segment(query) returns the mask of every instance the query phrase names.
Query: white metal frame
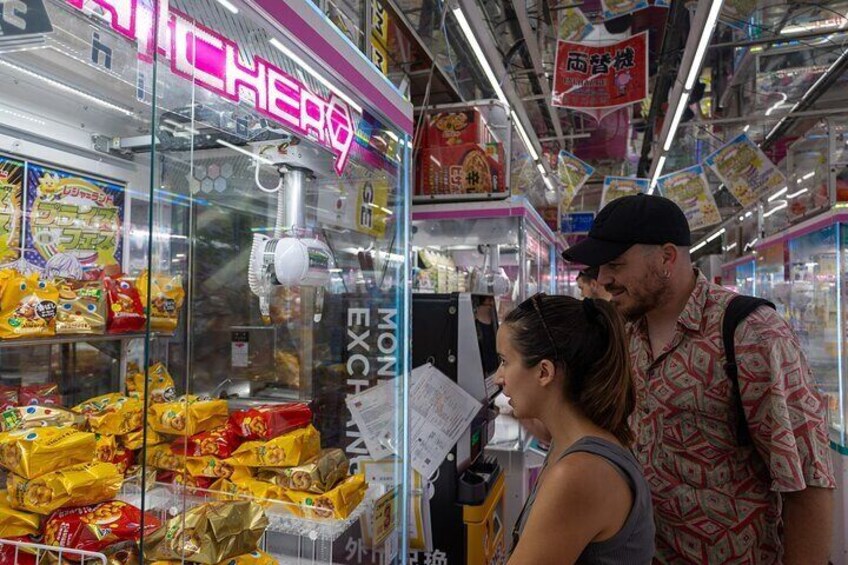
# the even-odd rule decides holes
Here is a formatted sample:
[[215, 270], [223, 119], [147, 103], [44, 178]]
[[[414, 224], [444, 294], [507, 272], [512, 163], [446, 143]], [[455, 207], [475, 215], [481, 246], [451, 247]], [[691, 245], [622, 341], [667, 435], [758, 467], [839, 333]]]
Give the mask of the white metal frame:
[[[10, 565], [18, 565], [20, 555], [31, 555], [31, 551], [35, 551], [35, 562], [40, 563], [44, 555], [55, 555], [60, 563], [64, 562], [62, 558], [72, 557], [82, 565], [92, 565], [98, 563], [103, 565], [107, 565], [107, 560], [106, 556], [100, 553], [40, 544], [28, 542], [23, 542], [4, 539], [0, 539], [0, 546], [7, 545], [15, 547], [14, 560]], [[23, 553], [22, 550], [30, 550]]]

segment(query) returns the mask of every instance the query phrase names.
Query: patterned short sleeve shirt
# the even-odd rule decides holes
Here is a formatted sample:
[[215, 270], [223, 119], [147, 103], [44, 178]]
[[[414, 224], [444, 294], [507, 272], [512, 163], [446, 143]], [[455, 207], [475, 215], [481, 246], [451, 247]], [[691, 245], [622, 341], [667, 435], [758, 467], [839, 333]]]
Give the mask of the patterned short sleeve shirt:
[[798, 341], [787, 322], [770, 308], [760, 308], [739, 325], [734, 338], [742, 400], [752, 444], [741, 446], [737, 439], [737, 403], [731, 383], [725, 373], [721, 331], [724, 311], [733, 293], [709, 282], [698, 272], [696, 287], [680, 317], [674, 337], [665, 350], [653, 356], [644, 319], [629, 326], [637, 407], [632, 421], [636, 434], [635, 449], [652, 491], [657, 531], [657, 561], [661, 563], [779, 563], [783, 556], [779, 528], [781, 512], [780, 492], [800, 491], [809, 486], [833, 488], [835, 484], [830, 456], [824, 405]]

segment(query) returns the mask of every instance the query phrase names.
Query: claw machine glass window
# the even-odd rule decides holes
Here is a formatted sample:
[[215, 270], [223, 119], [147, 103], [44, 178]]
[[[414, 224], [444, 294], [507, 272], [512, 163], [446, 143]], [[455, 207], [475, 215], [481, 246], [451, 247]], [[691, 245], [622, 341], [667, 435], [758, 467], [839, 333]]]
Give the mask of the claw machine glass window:
[[[397, 553], [405, 535], [399, 518], [406, 491], [402, 429], [407, 348], [408, 167], [412, 110], [392, 86], [306, 1], [145, 0], [137, 2], [34, 0], [15, 14], [26, 24], [0, 36], [0, 78], [10, 86], [0, 92], [0, 257], [0, 392], [3, 430], [45, 425], [28, 442], [65, 438], [47, 466], [37, 469], [0, 457], [11, 486], [55, 471], [92, 486], [42, 501], [20, 496], [19, 509], [45, 515], [45, 544], [108, 554], [122, 541], [146, 560], [221, 562], [260, 549], [280, 559], [314, 564], [346, 561], [351, 547], [363, 555]], [[380, 418], [385, 434], [365, 436], [346, 407], [349, 397], [381, 384], [386, 394]], [[129, 531], [91, 540], [82, 525], [68, 538], [56, 534], [75, 525], [65, 507], [91, 506], [91, 513], [115, 515]], [[17, 452], [17, 436], [0, 435], [0, 452]], [[0, 539], [0, 563], [8, 549]], [[170, 544], [174, 527], [184, 532]]]

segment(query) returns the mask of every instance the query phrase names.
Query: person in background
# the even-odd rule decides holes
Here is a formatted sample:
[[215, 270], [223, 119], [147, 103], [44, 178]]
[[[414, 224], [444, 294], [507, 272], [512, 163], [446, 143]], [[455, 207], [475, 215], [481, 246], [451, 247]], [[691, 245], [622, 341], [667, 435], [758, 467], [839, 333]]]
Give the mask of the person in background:
[[738, 394], [725, 373], [721, 331], [725, 307], [736, 294], [707, 280], [690, 261], [691, 236], [685, 215], [675, 203], [660, 196], [635, 195], [615, 200], [600, 211], [586, 240], [562, 253], [566, 260], [599, 267], [598, 281], [612, 294], [612, 303], [629, 322], [630, 348], [637, 406], [632, 422], [636, 436], [635, 450], [652, 490], [657, 530], [657, 563], [770, 563], [826, 565], [831, 545], [834, 479], [825, 420], [825, 407], [798, 341], [787, 322], [770, 307], [760, 307], [739, 324], [734, 335], [739, 387]]
[[582, 298], [602, 299], [608, 301], [612, 298], [602, 285], [598, 283], [598, 269], [590, 267], [579, 272], [576, 281], [581, 293]]
[[540, 420], [551, 433], [551, 444], [545, 464], [515, 526], [510, 565], [581, 564], [649, 564], [654, 553], [654, 528], [649, 488], [629, 447], [633, 436], [627, 421], [635, 406], [625, 331], [621, 318], [608, 302], [586, 299], [582, 301], [567, 296], [546, 296], [542, 292], [525, 301], [507, 315], [496, 336], [500, 364], [495, 381], [503, 387], [516, 418]]

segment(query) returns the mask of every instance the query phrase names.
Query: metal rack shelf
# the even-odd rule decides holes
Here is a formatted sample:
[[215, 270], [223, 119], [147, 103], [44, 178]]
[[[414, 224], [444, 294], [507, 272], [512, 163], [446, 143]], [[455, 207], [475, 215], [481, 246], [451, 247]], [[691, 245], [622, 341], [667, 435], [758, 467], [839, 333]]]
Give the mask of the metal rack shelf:
[[[89, 335], [67, 335], [43, 338], [21, 339], [8, 339], [0, 340], [0, 349], [25, 347], [29, 346], [52, 345], [75, 343], [83, 343], [102, 342], [121, 341], [148, 337], [146, 332], [133, 332], [135, 333], [115, 334]], [[150, 338], [170, 337], [169, 335], [151, 333]]]

